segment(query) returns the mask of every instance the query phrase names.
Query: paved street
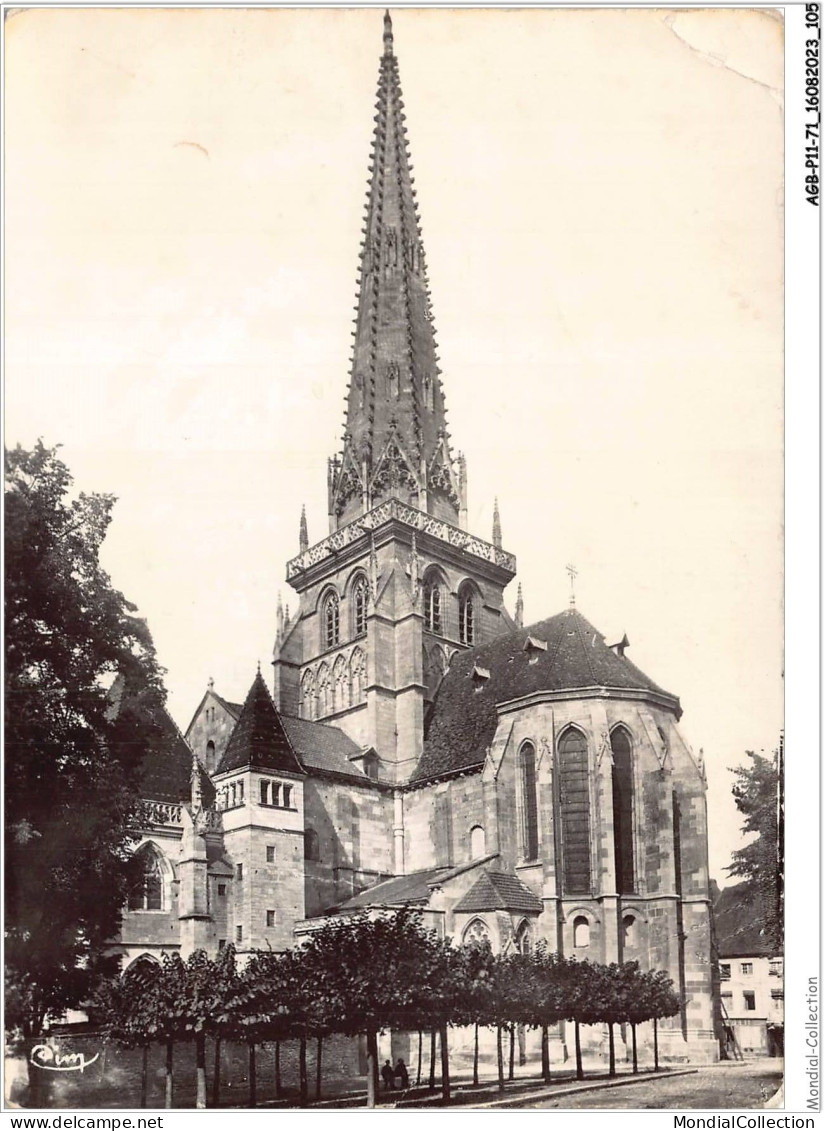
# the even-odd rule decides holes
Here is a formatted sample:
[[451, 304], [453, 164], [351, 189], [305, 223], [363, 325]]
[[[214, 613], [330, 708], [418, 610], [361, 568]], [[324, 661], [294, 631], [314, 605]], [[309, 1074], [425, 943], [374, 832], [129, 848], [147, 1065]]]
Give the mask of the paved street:
[[662, 1109], [701, 1110], [761, 1108], [777, 1090], [783, 1078], [783, 1060], [765, 1059], [745, 1062], [727, 1062], [699, 1069], [697, 1073], [671, 1078], [647, 1078], [637, 1084], [524, 1103], [529, 1109], [598, 1109], [651, 1110]]

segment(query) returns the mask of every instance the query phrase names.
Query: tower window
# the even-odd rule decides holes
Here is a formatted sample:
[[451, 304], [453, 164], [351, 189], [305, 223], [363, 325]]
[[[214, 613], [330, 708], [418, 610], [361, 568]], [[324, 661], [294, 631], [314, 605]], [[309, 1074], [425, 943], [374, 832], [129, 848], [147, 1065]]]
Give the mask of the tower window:
[[266, 924], [267, 928], [271, 928], [275, 927], [275, 910], [266, 910]]
[[353, 594], [353, 634], [355, 638], [361, 637], [366, 634], [366, 623], [368, 596], [368, 584], [366, 578], [361, 575], [355, 584]]
[[269, 785], [268, 781], [260, 780], [260, 803], [263, 805], [269, 805]]
[[235, 934], [236, 940], [239, 943], [243, 941], [243, 929], [242, 925], [237, 925]]
[[425, 581], [423, 594], [424, 600], [424, 625], [427, 631], [442, 635], [441, 589], [435, 578]]
[[333, 647], [339, 643], [339, 601], [336, 593], [332, 593], [327, 596], [324, 605], [323, 619], [324, 633], [324, 641], [327, 648]]
[[461, 593], [459, 600], [459, 637], [462, 643], [470, 646], [475, 643], [475, 611], [474, 594], [470, 588], [466, 588]]
[[292, 798], [293, 786], [283, 784], [283, 798], [282, 807], [287, 808], [292, 808]]
[[236, 878], [239, 882], [243, 880], [243, 863], [238, 863], [236, 866]]
[[474, 860], [484, 856], [486, 852], [485, 837], [485, 832], [483, 826], [477, 825], [470, 830], [470, 858]]
[[266, 863], [275, 863], [275, 845], [266, 845]]
[[523, 858], [530, 861], [538, 859], [538, 821], [535, 758], [535, 747], [529, 742], [523, 745], [520, 751], [520, 761], [522, 816], [522, 850]]

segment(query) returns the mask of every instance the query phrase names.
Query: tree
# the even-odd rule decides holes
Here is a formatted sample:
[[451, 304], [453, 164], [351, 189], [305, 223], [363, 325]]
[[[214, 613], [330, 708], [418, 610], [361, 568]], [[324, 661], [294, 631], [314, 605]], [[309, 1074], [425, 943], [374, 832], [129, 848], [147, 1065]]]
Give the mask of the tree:
[[731, 768], [735, 778], [732, 791], [737, 807], [744, 817], [742, 832], [753, 837], [744, 847], [733, 852], [733, 863], [728, 869], [731, 875], [743, 879], [749, 889], [749, 897], [757, 907], [771, 944], [777, 952], [783, 952], [783, 801], [782, 792], [783, 778], [782, 749], [780, 745], [771, 758], [747, 750], [750, 764]]
[[[129, 846], [139, 804], [138, 787], [142, 757], [161, 736], [144, 712], [147, 701], [163, 701], [160, 674], [148, 629], [102, 568], [98, 557], [115, 501], [110, 495], [71, 495], [72, 477], [55, 452], [39, 442], [32, 452], [19, 448], [5, 453], [5, 570], [6, 950], [8, 1000], [7, 1025], [30, 1037], [40, 1032], [46, 1016], [81, 1002], [102, 974], [113, 970], [105, 958], [105, 945], [119, 930], [121, 910], [134, 877]], [[115, 714], [109, 708], [106, 689], [119, 674], [130, 688], [129, 706]]]

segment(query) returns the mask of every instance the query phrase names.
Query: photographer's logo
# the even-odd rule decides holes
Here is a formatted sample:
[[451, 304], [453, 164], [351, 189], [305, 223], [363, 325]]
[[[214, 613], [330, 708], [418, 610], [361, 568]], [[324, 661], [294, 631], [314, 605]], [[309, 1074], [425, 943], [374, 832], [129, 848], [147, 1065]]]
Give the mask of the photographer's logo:
[[45, 1044], [41, 1044], [33, 1047], [30, 1054], [30, 1062], [37, 1067], [45, 1070], [62, 1072], [75, 1071], [82, 1071], [94, 1063], [100, 1056], [99, 1051], [87, 1061], [85, 1052], [63, 1052], [58, 1048]]

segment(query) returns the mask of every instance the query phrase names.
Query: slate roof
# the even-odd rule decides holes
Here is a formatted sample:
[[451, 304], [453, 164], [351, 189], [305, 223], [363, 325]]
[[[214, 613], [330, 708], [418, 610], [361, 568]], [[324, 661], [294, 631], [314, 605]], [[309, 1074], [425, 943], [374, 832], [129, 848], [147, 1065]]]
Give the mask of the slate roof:
[[300, 774], [304, 773], [259, 670], [246, 699], [237, 722], [215, 773], [219, 774], [232, 770], [247, 767]]
[[288, 737], [303, 766], [308, 772], [317, 771], [343, 777], [369, 785], [378, 785], [349, 760], [362, 753], [362, 748], [339, 728], [334, 726], [282, 714], [280, 717]]
[[336, 907], [326, 909], [323, 913], [355, 911], [373, 907], [389, 907], [400, 906], [410, 903], [424, 904], [428, 902], [433, 888], [452, 878], [495, 859], [497, 854], [493, 854], [459, 865], [443, 866], [419, 871], [405, 875], [388, 878], [369, 888]]
[[503, 910], [530, 913], [539, 913], [544, 909], [541, 901], [516, 875], [500, 872], [491, 872], [484, 870], [474, 884], [456, 904], [453, 910], [457, 912], [467, 912]]
[[[618, 656], [607, 646], [604, 636], [576, 610], [569, 610], [509, 634], [505, 634], [479, 647], [455, 654], [436, 694], [429, 720], [422, 755], [410, 783], [420, 783], [482, 765], [497, 728], [499, 704], [541, 691], [562, 691], [622, 689], [663, 696], [680, 718], [679, 699], [660, 688], [625, 656]], [[472, 673], [477, 665], [491, 673], [478, 690]], [[525, 648], [529, 636], [547, 644], [546, 649]]]
[[757, 897], [753, 898], [752, 890], [749, 884], [744, 883], [723, 889], [714, 900], [714, 913], [717, 949], [720, 957], [753, 956], [771, 957], [775, 953], [764, 925]]

